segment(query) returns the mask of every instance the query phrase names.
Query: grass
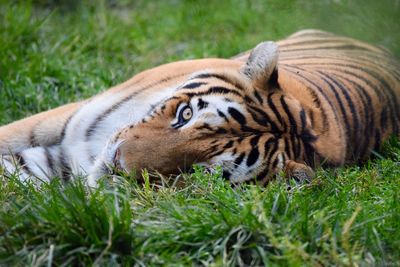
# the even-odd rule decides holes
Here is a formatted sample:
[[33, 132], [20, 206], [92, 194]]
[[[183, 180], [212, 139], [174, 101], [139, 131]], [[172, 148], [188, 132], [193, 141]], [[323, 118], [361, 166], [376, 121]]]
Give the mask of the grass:
[[[198, 168], [194, 174], [184, 176], [185, 186], [156, 188], [149, 183], [140, 186], [130, 177], [123, 177], [113, 186], [105, 184], [89, 193], [79, 180], [65, 186], [56, 181], [40, 188], [18, 182], [17, 176], [0, 185], [0, 265], [7, 265], [130, 265], [207, 265], [215, 266], [232, 265], [347, 265], [400, 265], [398, 250], [400, 246], [400, 142], [395, 140], [388, 143], [382, 153], [362, 166], [352, 166], [336, 170], [319, 170], [316, 179], [310, 184], [288, 190], [284, 182], [276, 181], [263, 188], [249, 185], [233, 188], [220, 178], [220, 173], [208, 174]], [[125, 80], [137, 72], [159, 64], [181, 59], [205, 57], [228, 57], [252, 47], [262, 40], [281, 38], [299, 29], [312, 27], [333, 31], [388, 47], [395, 55], [400, 56], [399, 1], [298, 1], [207, 1], [134, 1], [83, 2], [77, 1], [0, 1], [0, 125], [62, 104], [87, 97]]]

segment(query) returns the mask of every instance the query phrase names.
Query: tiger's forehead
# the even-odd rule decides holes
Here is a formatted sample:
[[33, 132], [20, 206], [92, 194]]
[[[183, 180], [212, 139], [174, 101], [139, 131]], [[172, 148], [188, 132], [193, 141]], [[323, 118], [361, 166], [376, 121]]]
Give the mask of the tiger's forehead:
[[179, 90], [196, 89], [206, 85], [211, 86], [219, 86], [224, 87], [230, 89], [234, 89], [241, 95], [245, 93], [249, 88], [248, 82], [242, 74], [237, 70], [226, 69], [218, 71], [214, 70], [205, 70], [200, 72], [196, 72], [189, 76], [189, 78], [177, 89]]

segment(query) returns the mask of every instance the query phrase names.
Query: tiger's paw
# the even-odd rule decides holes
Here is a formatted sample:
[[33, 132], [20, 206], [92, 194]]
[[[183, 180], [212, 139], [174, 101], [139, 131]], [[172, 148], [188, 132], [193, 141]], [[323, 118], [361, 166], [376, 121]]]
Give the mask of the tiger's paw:
[[314, 177], [315, 175], [314, 171], [308, 166], [304, 164], [296, 162], [292, 160], [288, 160], [285, 165], [284, 172], [285, 173], [287, 178], [292, 179], [297, 183], [295, 184], [301, 184], [310, 183]]

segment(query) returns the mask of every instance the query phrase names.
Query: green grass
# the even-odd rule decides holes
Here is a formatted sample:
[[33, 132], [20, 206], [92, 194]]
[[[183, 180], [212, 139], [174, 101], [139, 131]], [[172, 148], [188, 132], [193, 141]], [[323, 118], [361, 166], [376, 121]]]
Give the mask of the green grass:
[[[288, 190], [284, 182], [276, 181], [263, 188], [249, 185], [233, 188], [220, 178], [220, 174], [207, 174], [200, 170], [189, 176], [184, 176], [185, 186], [179, 188], [171, 186], [156, 189], [149, 184], [137, 185], [133, 179], [123, 176], [115, 186], [104, 185], [90, 193], [80, 181], [64, 186], [56, 181], [40, 188], [19, 183], [17, 178], [0, 185], [0, 265], [105, 265], [231, 265], [371, 265], [400, 265], [400, 141], [391, 141], [380, 155], [363, 165], [335, 170], [319, 170], [316, 179], [310, 184]], [[400, 57], [399, 1], [240, 1], [134, 1], [83, 2], [77, 1], [0, 1], [0, 125], [53, 107], [92, 95], [125, 80], [137, 72], [159, 64], [181, 59], [207, 57], [228, 57], [251, 48], [263, 40], [281, 38], [297, 30], [311, 27], [337, 32], [387, 47]]]

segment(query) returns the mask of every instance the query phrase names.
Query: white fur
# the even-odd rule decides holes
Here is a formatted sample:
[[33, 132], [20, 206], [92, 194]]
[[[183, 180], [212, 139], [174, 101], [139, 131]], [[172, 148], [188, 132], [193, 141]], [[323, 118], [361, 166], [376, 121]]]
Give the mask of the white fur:
[[110, 147], [106, 145], [112, 135], [125, 126], [138, 123], [148, 112], [151, 106], [158, 102], [171, 96], [176, 89], [172, 87], [150, 94], [143, 93], [136, 95], [130, 100], [121, 105], [97, 124], [95, 131], [88, 141], [86, 139], [86, 133], [89, 126], [95, 121], [98, 116], [123, 99], [129, 94], [125, 93], [118, 93], [115, 95], [106, 94], [98, 96], [78, 111], [69, 124], [66, 130], [65, 138], [62, 144], [62, 148], [66, 156], [71, 160], [72, 172], [76, 174], [88, 175], [93, 168], [92, 160], [89, 155], [101, 156], [97, 161], [107, 161], [107, 151]]
[[38, 183], [41, 181], [49, 181], [52, 176], [62, 174], [61, 173], [59, 158], [60, 152], [69, 167], [71, 167], [72, 177], [79, 175], [89, 175], [88, 185], [95, 186], [97, 179], [103, 175], [99, 172], [101, 165], [112, 161], [116, 150], [120, 143], [113, 143], [109, 142], [112, 135], [122, 128], [129, 125], [138, 123], [150, 110], [152, 106], [169, 97], [176, 91], [176, 87], [169, 87], [158, 91], [157, 93], [144, 91], [136, 95], [115, 109], [96, 124], [95, 130], [88, 140], [86, 134], [88, 129], [95, 121], [97, 117], [105, 112], [132, 93], [127, 90], [113, 94], [107, 93], [102, 94], [93, 98], [89, 101], [74, 114], [65, 131], [65, 135], [62, 144], [47, 148], [51, 154], [54, 161], [55, 169], [52, 175], [46, 154], [44, 148], [40, 147], [25, 149], [20, 153], [29, 169], [35, 177], [30, 177], [23, 169], [8, 158], [0, 165], [10, 174], [15, 173], [19, 175], [20, 179], [24, 181], [31, 179]]

